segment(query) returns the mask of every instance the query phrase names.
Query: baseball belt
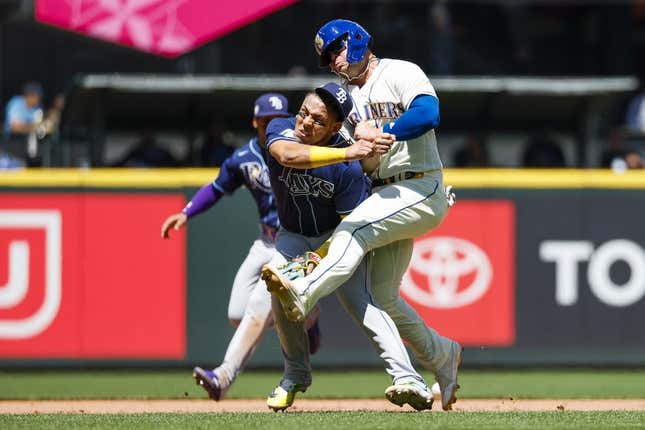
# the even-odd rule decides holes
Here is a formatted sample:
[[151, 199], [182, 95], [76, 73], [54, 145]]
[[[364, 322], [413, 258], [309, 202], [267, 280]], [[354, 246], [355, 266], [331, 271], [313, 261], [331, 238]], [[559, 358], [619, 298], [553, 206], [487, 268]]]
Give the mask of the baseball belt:
[[372, 187], [377, 187], [391, 184], [397, 182], [410, 179], [416, 179], [424, 177], [424, 172], [403, 172], [396, 175], [386, 178], [380, 179], [376, 179], [372, 180]]

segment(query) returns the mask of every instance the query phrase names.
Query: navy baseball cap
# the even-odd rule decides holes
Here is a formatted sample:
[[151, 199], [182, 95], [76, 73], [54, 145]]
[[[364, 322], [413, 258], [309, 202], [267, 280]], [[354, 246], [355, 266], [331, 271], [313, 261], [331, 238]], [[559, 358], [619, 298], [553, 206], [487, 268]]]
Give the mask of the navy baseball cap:
[[254, 105], [254, 117], [259, 118], [259, 117], [276, 116], [290, 116], [288, 109], [288, 101], [284, 95], [276, 93], [266, 93], [257, 98]]
[[327, 95], [333, 100], [337, 111], [341, 116], [340, 120], [343, 121], [348, 117], [353, 107], [353, 101], [348, 91], [336, 83], [332, 82], [329, 82], [315, 89], [315, 93], [321, 96]]
[[23, 85], [23, 94], [36, 94], [40, 97], [42, 97], [43, 93], [43, 89], [40, 83], [33, 81], [32, 82], [28, 82]]

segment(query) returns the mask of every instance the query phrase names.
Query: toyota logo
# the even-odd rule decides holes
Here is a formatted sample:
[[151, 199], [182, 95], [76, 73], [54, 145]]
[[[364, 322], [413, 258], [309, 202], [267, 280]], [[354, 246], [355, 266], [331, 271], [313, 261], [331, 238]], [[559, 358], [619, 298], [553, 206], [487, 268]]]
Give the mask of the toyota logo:
[[464, 306], [474, 302], [483, 296], [490, 286], [492, 275], [492, 266], [486, 254], [476, 245], [468, 241], [451, 237], [433, 237], [416, 242], [414, 248], [409, 269], [404, 275], [401, 290], [407, 297], [421, 305], [432, 308], [455, 308]]

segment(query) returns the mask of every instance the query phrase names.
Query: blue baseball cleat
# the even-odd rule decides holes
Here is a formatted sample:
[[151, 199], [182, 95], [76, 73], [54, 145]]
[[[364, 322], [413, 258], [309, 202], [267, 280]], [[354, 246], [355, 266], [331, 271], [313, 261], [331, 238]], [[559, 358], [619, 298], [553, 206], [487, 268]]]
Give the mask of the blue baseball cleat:
[[207, 392], [210, 398], [216, 401], [219, 401], [222, 395], [222, 389], [218, 379], [214, 372], [210, 370], [206, 370], [196, 366], [193, 370], [193, 377], [195, 380], [197, 385], [199, 385], [204, 388]]

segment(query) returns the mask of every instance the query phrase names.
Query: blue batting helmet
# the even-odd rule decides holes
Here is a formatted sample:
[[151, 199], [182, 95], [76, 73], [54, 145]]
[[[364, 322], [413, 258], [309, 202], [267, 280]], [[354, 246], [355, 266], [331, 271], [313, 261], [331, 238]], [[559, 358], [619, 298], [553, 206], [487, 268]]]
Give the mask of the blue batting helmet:
[[342, 19], [337, 19], [324, 24], [318, 31], [315, 37], [315, 48], [319, 58], [321, 67], [325, 67], [329, 65], [330, 61], [330, 47], [334, 42], [347, 44], [338, 46], [347, 46], [347, 60], [350, 64], [360, 62], [365, 55], [367, 48], [370, 47], [371, 36], [362, 26], [355, 22]]

